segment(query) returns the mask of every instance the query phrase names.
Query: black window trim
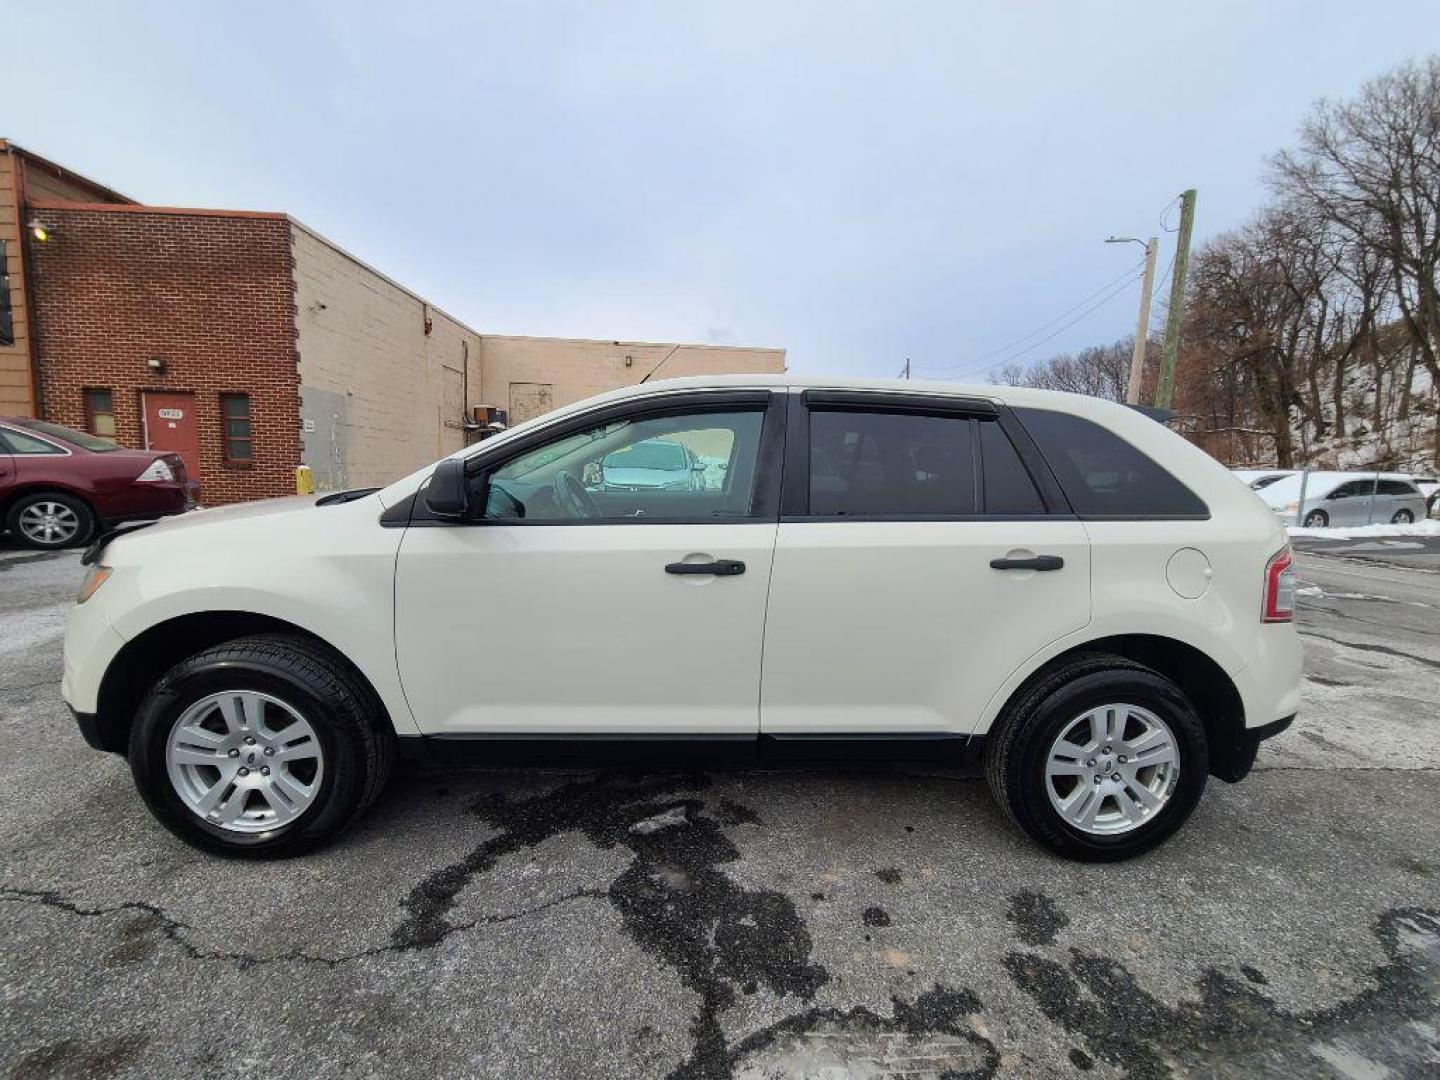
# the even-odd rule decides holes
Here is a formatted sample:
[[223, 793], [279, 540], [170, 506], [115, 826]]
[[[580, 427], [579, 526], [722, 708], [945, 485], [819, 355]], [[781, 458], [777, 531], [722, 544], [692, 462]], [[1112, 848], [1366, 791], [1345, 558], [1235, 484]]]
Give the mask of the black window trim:
[[[1056, 480], [1026, 432], [1005, 407], [987, 400], [943, 395], [856, 390], [807, 390], [789, 394], [780, 516], [781, 523], [850, 522], [907, 522], [1030, 521], [1075, 518]], [[973, 466], [976, 472], [976, 499], [981, 512], [963, 515], [930, 514], [812, 515], [809, 509], [809, 416], [811, 411], [854, 411], [916, 414], [969, 419]], [[984, 512], [983, 461], [979, 443], [978, 422], [996, 422], [1010, 439], [1041, 496], [1046, 511], [1038, 514], [993, 514]]]
[[780, 464], [785, 438], [784, 392], [760, 389], [682, 391], [627, 400], [592, 409], [544, 426], [529, 434], [477, 452], [466, 458], [466, 477], [494, 470], [509, 461], [558, 438], [618, 420], [631, 420], [682, 413], [733, 411], [734, 406], [761, 406], [762, 421], [749, 515], [708, 519], [652, 516], [641, 517], [554, 519], [475, 518], [464, 521], [435, 519], [424, 505], [424, 487], [383, 513], [380, 524], [389, 527], [559, 527], [613, 525], [720, 525], [775, 524], [779, 509]]

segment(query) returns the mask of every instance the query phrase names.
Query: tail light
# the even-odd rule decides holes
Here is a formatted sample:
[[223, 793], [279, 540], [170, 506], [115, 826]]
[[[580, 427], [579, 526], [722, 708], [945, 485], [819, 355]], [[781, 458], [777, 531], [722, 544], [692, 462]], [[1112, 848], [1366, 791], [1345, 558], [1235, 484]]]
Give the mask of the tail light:
[[1287, 546], [1271, 557], [1265, 569], [1264, 603], [1262, 621], [1266, 623], [1289, 622], [1293, 620], [1296, 583], [1291, 549]]
[[175, 472], [167, 460], [163, 458], [157, 458], [149, 464], [141, 474], [136, 478], [138, 482], [171, 482], [175, 480]]

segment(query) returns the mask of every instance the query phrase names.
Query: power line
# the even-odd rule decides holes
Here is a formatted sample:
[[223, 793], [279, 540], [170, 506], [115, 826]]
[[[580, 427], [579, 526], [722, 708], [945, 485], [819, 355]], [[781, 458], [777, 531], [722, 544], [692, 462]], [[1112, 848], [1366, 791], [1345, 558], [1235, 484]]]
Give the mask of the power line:
[[1140, 275], [1136, 274], [1120, 284], [1117, 288], [1071, 320], [1058, 328], [1050, 334], [1030, 345], [981, 370], [988, 372], [1007, 363], [1011, 363], [1075, 325], [1128, 289]]
[[957, 369], [965, 371], [1024, 342], [1044, 331], [1118, 284], [1127, 284], [1142, 272], [1143, 260], [1117, 278], [1110, 281], [1094, 292], [1050, 320], [1038, 326], [1028, 333], [986, 353], [958, 364], [937, 365], [932, 369], [941, 371]]
[[[983, 356], [959, 365], [940, 366], [935, 370], [952, 371], [956, 374], [984, 373], [1011, 362], [1044, 344], [1084, 319], [1123, 292], [1143, 274], [1143, 264], [1134, 268], [1118, 279], [1114, 280], [1098, 293], [1092, 294], [1078, 305], [1002, 349], [993, 351]], [[1008, 353], [993, 363], [981, 366], [983, 361], [1020, 343], [1051, 326], [1091, 300], [1096, 301], [1067, 322], [1059, 326], [1050, 333], [1016, 351]]]
[[1181, 203], [1183, 196], [1177, 195], [1168, 202], [1162, 209], [1159, 216], [1159, 224], [1162, 231], [1169, 233], [1175, 233], [1178, 229], [1166, 225], [1166, 219], [1175, 208], [1178, 203]]

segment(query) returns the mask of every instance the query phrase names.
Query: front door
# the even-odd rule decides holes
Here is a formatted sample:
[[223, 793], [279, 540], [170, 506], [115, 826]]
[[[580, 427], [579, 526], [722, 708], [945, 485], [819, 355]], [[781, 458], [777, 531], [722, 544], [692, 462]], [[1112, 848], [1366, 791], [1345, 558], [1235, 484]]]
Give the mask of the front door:
[[967, 410], [960, 402], [881, 401], [862, 394], [810, 395], [787, 431], [785, 492], [772, 577], [761, 696], [762, 732], [779, 738], [836, 734], [908, 736], [968, 733], [1016, 662], [1088, 623], [1090, 610], [1090, 553], [1086, 530], [1078, 520], [1054, 513], [991, 407], [982, 402]]
[[[411, 524], [403, 538], [397, 562], [395, 627], [400, 675], [418, 725], [426, 734], [547, 733], [756, 736], [762, 639], [775, 535], [780, 411], [770, 409], [768, 392], [701, 392], [600, 410], [479, 453], [471, 483], [478, 505], [468, 522]], [[657, 442], [684, 446], [704, 468], [677, 477], [674, 486], [607, 484], [604, 461]]]
[[201, 479], [198, 427], [195, 412], [195, 395], [188, 393], [145, 391], [143, 396], [144, 435], [147, 449], [177, 453], [184, 462], [188, 476], [195, 481]]

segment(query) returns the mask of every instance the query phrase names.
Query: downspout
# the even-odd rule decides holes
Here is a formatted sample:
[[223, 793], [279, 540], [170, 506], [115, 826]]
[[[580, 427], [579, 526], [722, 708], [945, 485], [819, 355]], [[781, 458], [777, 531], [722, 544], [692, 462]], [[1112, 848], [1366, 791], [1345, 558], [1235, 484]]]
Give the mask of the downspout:
[[14, 202], [16, 241], [21, 263], [21, 281], [25, 299], [24, 310], [26, 325], [26, 357], [32, 408], [36, 418], [44, 418], [36, 348], [37, 330], [35, 318], [29, 254], [24, 221], [27, 199], [25, 171], [26, 165], [23, 156], [16, 153], [13, 147], [8, 147], [7, 153], [11, 161], [14, 184]]

